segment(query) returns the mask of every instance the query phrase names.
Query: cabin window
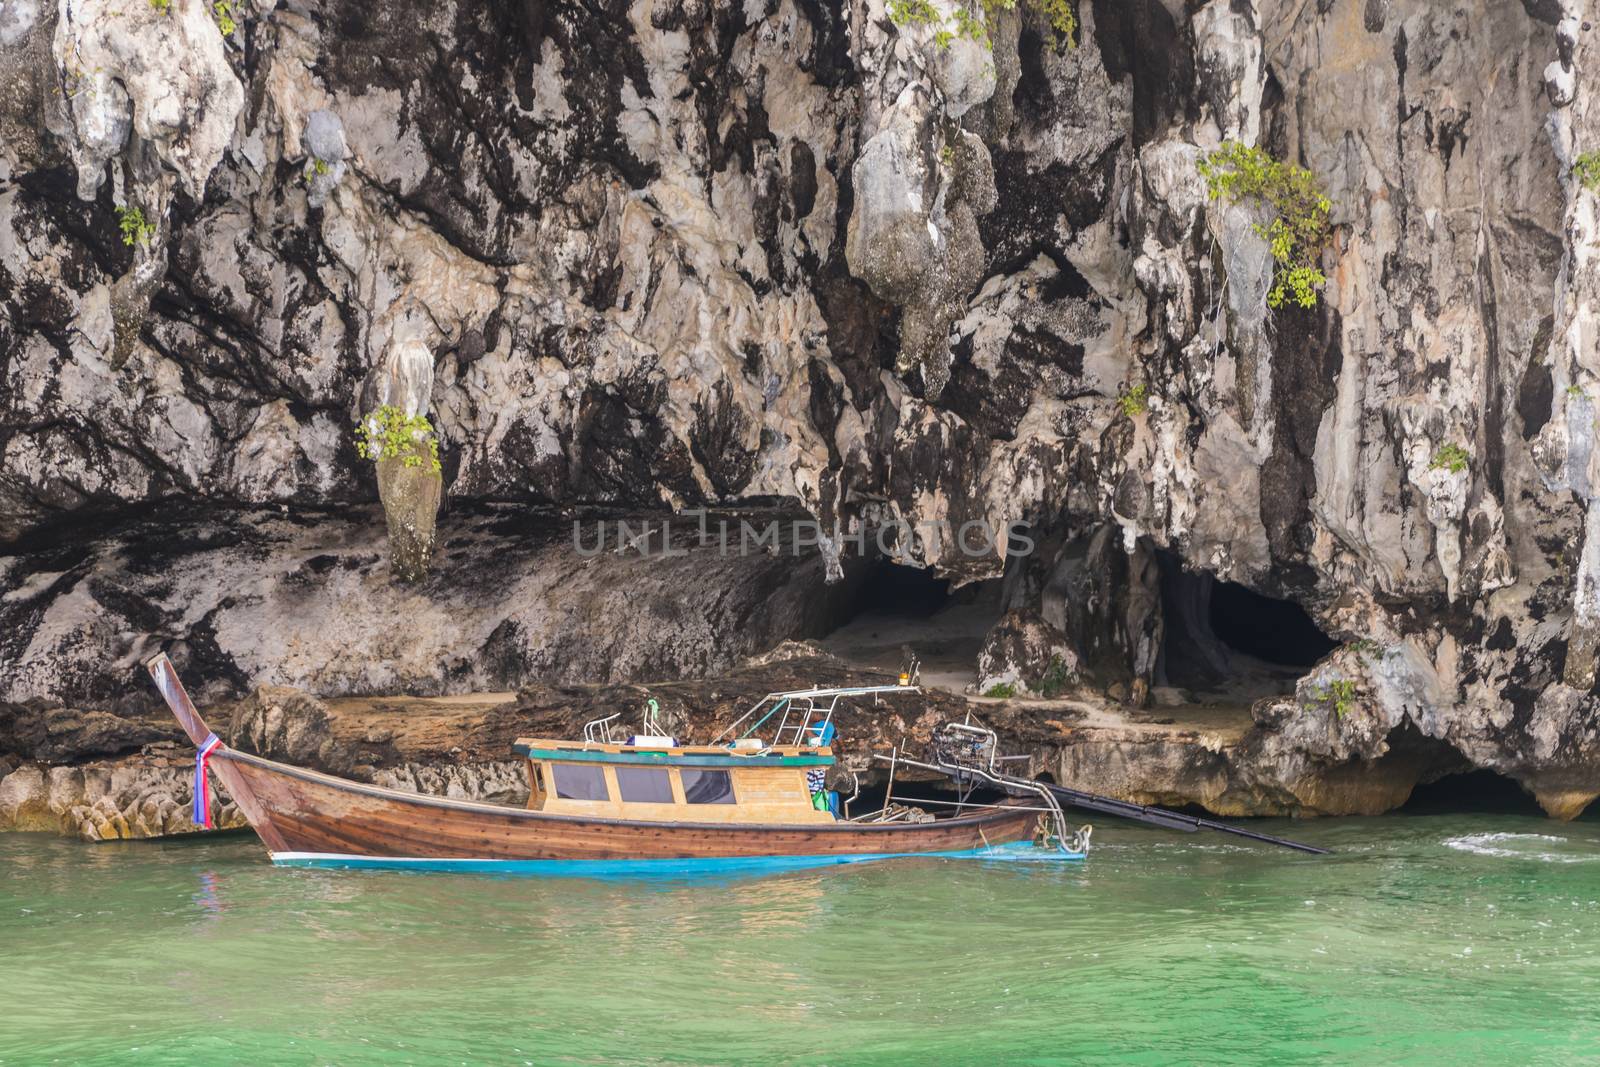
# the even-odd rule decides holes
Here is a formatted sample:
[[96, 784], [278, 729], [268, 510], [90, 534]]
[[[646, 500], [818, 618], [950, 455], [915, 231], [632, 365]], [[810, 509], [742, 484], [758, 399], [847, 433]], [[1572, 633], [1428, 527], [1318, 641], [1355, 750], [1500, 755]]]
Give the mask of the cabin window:
[[555, 763], [551, 767], [556, 797], [565, 799], [605, 801], [610, 799], [603, 768], [598, 766]]
[[669, 772], [665, 769], [619, 766], [615, 771], [622, 800], [629, 802], [662, 803], [674, 803], [674, 798], [671, 787]]
[[685, 769], [680, 771], [686, 801], [690, 804], [733, 804], [734, 800], [730, 774], [725, 770]]

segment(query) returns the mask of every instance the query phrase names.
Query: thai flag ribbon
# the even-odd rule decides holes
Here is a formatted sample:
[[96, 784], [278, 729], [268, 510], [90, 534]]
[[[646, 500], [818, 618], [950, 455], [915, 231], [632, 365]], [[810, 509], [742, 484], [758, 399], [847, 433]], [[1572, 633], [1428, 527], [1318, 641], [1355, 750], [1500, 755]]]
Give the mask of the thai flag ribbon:
[[223, 744], [215, 734], [209, 734], [197, 752], [192, 792], [193, 796], [193, 808], [192, 819], [194, 824], [210, 830], [213, 826], [210, 810], [210, 801], [206, 771], [210, 755]]

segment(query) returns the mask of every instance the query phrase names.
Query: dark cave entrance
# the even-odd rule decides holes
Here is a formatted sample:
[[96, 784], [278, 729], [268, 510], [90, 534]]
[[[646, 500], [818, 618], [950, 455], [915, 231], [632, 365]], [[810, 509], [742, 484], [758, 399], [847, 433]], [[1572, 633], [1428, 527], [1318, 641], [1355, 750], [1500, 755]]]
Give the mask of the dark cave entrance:
[[1431, 815], [1472, 813], [1477, 814], [1522, 815], [1544, 817], [1545, 813], [1533, 796], [1513, 780], [1490, 770], [1474, 770], [1467, 772], [1448, 774], [1430, 782], [1418, 784], [1400, 811], [1406, 814]]
[[1267, 663], [1307, 670], [1339, 645], [1320, 629], [1303, 608], [1292, 601], [1265, 596], [1237, 583], [1213, 580], [1209, 601], [1209, 620], [1216, 637], [1232, 649]]
[[848, 605], [822, 643], [826, 649], [852, 665], [895, 673], [903, 666], [907, 647], [914, 650], [922, 665], [924, 680], [947, 682], [963, 675], [957, 687], [965, 684], [986, 635], [1001, 614], [1001, 580], [995, 579], [958, 585], [928, 569], [896, 564], [882, 558], [866, 561]]
[[1164, 636], [1156, 673], [1156, 683], [1244, 701], [1290, 692], [1298, 678], [1339, 644], [1319, 628], [1303, 607], [1291, 600], [1272, 597], [1203, 572], [1186, 570], [1175, 555], [1163, 551], [1159, 555]]
[[931, 569], [900, 565], [881, 560], [870, 563], [868, 572], [857, 588], [849, 614], [851, 618], [863, 615], [877, 615], [896, 618], [928, 618], [947, 606], [952, 598], [949, 579], [937, 577]]
[[[957, 804], [994, 804], [1005, 800], [1005, 794], [995, 789], [981, 787], [965, 792], [947, 780], [927, 781], [906, 779], [903, 767], [893, 783], [893, 799], [897, 802], [923, 806], [924, 810], [937, 816], [957, 814]], [[858, 816], [879, 810], [884, 806], [889, 787], [886, 762], [875, 761], [870, 783], [864, 773], [857, 797], [849, 802], [849, 815]], [[848, 784], [842, 784], [840, 802], [849, 800], [850, 794]]]

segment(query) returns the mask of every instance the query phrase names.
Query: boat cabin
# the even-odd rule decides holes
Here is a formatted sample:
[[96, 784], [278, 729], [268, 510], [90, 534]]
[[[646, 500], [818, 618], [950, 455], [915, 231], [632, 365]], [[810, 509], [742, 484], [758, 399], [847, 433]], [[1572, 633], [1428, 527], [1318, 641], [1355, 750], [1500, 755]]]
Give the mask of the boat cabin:
[[788, 824], [835, 823], [838, 800], [823, 789], [825, 770], [836, 763], [831, 745], [834, 735], [833, 714], [841, 697], [907, 690], [903, 685], [770, 693], [708, 744], [690, 745], [664, 734], [647, 713], [645, 726], [650, 732], [618, 740], [612, 731], [616, 715], [587, 724], [582, 742], [527, 738], [517, 740], [514, 751], [529, 760], [530, 809], [554, 814], [665, 822]]
[[806, 775], [808, 768], [824, 769], [835, 762], [830, 749], [793, 746], [742, 756], [722, 746], [677, 746], [658, 748], [623, 743], [585, 746], [579, 743], [524, 739], [516, 742], [515, 751], [529, 760], [531, 794], [529, 807], [549, 813], [677, 822], [832, 823], [833, 812], [816, 808]]

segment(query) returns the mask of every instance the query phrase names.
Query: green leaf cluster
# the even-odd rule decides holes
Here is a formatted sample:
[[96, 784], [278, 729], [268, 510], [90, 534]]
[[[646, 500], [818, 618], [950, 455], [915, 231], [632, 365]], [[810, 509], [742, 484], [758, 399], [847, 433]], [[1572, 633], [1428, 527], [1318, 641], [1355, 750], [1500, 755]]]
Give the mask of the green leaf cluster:
[[1471, 458], [1466, 449], [1456, 443], [1448, 443], [1443, 445], [1437, 450], [1430, 463], [1429, 470], [1444, 469], [1452, 473], [1460, 473], [1467, 469]]
[[149, 0], [151, 8], [157, 13], [164, 16], [169, 14], [171, 6], [171, 0]]
[[1041, 697], [1052, 699], [1068, 689], [1071, 681], [1071, 672], [1064, 658], [1058, 654], [1053, 655], [1045, 673], [1033, 687]]
[[1572, 173], [1579, 181], [1581, 185], [1593, 192], [1600, 192], [1600, 151], [1589, 151], [1579, 155], [1574, 162], [1572, 169]]
[[213, 6], [216, 21], [220, 31], [225, 36], [232, 36], [237, 28], [233, 15], [232, 4], [227, 0], [216, 0]]
[[992, 47], [988, 26], [998, 12], [1014, 10], [1020, 4], [1043, 15], [1050, 24], [1056, 44], [1064, 41], [1068, 47], [1076, 48], [1074, 37], [1078, 23], [1070, 0], [976, 0], [975, 6], [966, 0], [958, 0], [948, 21], [929, 0], [889, 0], [888, 13], [891, 21], [897, 26], [925, 25], [934, 27], [934, 41], [942, 50], [960, 37]]
[[424, 465], [424, 449], [432, 473], [439, 474], [441, 469], [437, 436], [427, 418], [421, 415], [409, 416], [399, 407], [385, 404], [371, 414], [359, 420], [356, 425], [358, 452], [362, 457], [376, 461], [401, 457], [403, 466], [415, 469]]
[[1197, 166], [1205, 181], [1210, 199], [1253, 200], [1269, 205], [1277, 215], [1268, 225], [1256, 224], [1255, 229], [1268, 243], [1277, 267], [1267, 303], [1275, 310], [1288, 301], [1307, 308], [1316, 306], [1316, 293], [1328, 280], [1317, 264], [1328, 238], [1331, 203], [1309, 170], [1274, 159], [1260, 148], [1229, 141], [1202, 159]]
[[140, 245], [147, 248], [157, 229], [155, 223], [147, 221], [141, 209], [135, 205], [131, 207], [118, 207], [116, 210], [123, 242], [127, 246]]
[[1333, 679], [1327, 686], [1316, 691], [1311, 695], [1318, 704], [1331, 705], [1338, 719], [1342, 720], [1353, 710], [1356, 694], [1356, 682], [1348, 679]]
[[1009, 699], [1015, 696], [1016, 692], [1016, 688], [1014, 684], [1010, 683], [1001, 683], [991, 687], [982, 694], [988, 698]]
[[1144, 413], [1148, 410], [1147, 386], [1141, 383], [1133, 386], [1118, 397], [1118, 403], [1123, 414], [1130, 419]]

